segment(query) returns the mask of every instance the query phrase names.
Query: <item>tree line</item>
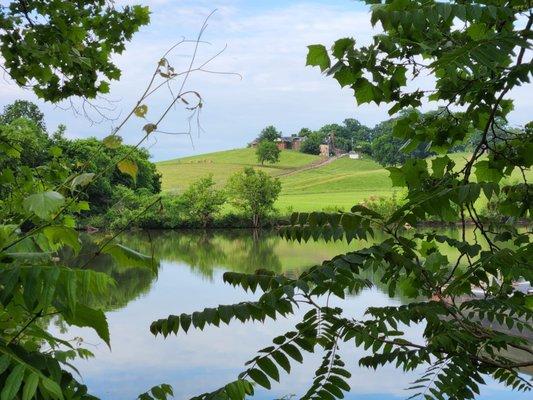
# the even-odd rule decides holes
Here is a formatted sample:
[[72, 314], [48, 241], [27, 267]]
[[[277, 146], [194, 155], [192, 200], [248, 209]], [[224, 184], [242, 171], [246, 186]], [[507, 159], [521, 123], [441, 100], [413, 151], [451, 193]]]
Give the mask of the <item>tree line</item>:
[[[299, 151], [304, 153], [316, 155], [320, 154], [320, 145], [326, 142], [328, 136], [334, 136], [334, 147], [344, 152], [357, 151], [371, 157], [380, 164], [387, 167], [401, 164], [412, 158], [426, 158], [437, 153], [430, 150], [431, 146], [430, 142], [419, 143], [415, 146], [409, 146], [408, 139], [400, 136], [394, 132], [396, 123], [410, 113], [416, 113], [420, 120], [444, 132], [446, 128], [446, 121], [448, 110], [441, 108], [436, 110], [423, 113], [414, 109], [403, 110], [397, 117], [387, 119], [371, 127], [365, 125], [356, 119], [352, 118], [345, 119], [342, 124], [334, 123], [325, 125], [315, 131], [304, 127], [295, 136], [303, 138]], [[275, 141], [282, 137], [282, 132], [273, 125], [269, 125], [262, 130], [257, 139], [258, 143], [256, 151], [259, 162], [275, 163], [279, 161], [280, 150], [275, 145]], [[479, 129], [469, 130], [465, 140], [457, 141], [449, 149], [449, 153], [472, 151], [481, 134]], [[511, 127], [506, 120], [500, 119], [495, 131], [489, 135], [500, 141], [509, 136], [509, 132], [516, 134], [524, 132], [523, 128]], [[459, 118], [462, 113], [456, 112], [457, 117]]]
[[[85, 190], [82, 197], [91, 207], [81, 211], [82, 223], [94, 227], [122, 228], [127, 224], [148, 227], [182, 227], [187, 226], [208, 228], [219, 215], [224, 205], [231, 205], [238, 214], [239, 223], [259, 227], [265, 218], [274, 211], [274, 203], [281, 190], [281, 182], [262, 171], [246, 168], [232, 175], [224, 188], [217, 188], [211, 175], [203, 177], [194, 182], [181, 194], [161, 196], [161, 177], [147, 150], [118, 142], [109, 147], [102, 146], [97, 138], [69, 139], [65, 137], [66, 126], [61, 125], [51, 135], [46, 129], [43, 114], [35, 104], [19, 99], [6, 107], [0, 117], [0, 128], [5, 135], [6, 140], [16, 140], [21, 148], [20, 158], [0, 161], [4, 177], [11, 171], [21, 167], [33, 168], [51, 161], [64, 163], [71, 175], [81, 170], [92, 175], [110, 165], [112, 158], [124, 154], [137, 166], [134, 175], [121, 171], [119, 164], [103, 174], [99, 174]], [[157, 198], [161, 197], [161, 208], [148, 210], [136, 220], [131, 221], [138, 211]]]

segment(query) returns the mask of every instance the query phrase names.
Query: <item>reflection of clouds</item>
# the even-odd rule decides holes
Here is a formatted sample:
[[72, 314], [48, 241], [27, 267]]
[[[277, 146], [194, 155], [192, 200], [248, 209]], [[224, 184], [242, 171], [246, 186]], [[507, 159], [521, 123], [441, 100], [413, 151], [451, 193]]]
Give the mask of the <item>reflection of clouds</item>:
[[[220, 328], [206, 327], [204, 331], [191, 330], [187, 335], [170, 336], [165, 340], [161, 335], [154, 339], [148, 328], [152, 320], [174, 313], [189, 312], [206, 307], [252, 299], [257, 297], [224, 284], [221, 279], [221, 271], [215, 272], [213, 281], [206, 282], [182, 264], [163, 262], [158, 280], [147, 295], [129, 303], [125, 309], [108, 313], [112, 342], [112, 352], [103, 343], [92, 349], [96, 355], [96, 359], [75, 362], [90, 388], [104, 399], [130, 399], [154, 385], [165, 382], [173, 385], [178, 399], [191, 397], [196, 394], [216, 388], [235, 378], [238, 373], [244, 369], [244, 363], [255, 356], [256, 351], [271, 344], [272, 338], [291, 329], [305, 311], [301, 311], [298, 316], [264, 324], [256, 323], [242, 324], [236, 321], [229, 326], [222, 324]], [[413, 374], [406, 375], [390, 365], [376, 370], [359, 368], [356, 361], [365, 353], [349, 343], [342, 346], [341, 354], [353, 375], [349, 382], [353, 390], [348, 398], [387, 399], [408, 397], [404, 389], [419, 375]], [[301, 394], [309, 387], [313, 378], [314, 370], [320, 363], [321, 353], [304, 354], [304, 364], [294, 363], [291, 375], [282, 374], [281, 382], [273, 384], [274, 390], [270, 392], [259, 390], [257, 398], [272, 398], [290, 393]], [[368, 305], [378, 306], [399, 304], [398, 300], [390, 299], [378, 290], [366, 290], [357, 296], [349, 297], [344, 301], [331, 298], [330, 305], [343, 307], [347, 315], [360, 318]], [[100, 342], [93, 333], [85, 329], [73, 328], [68, 336], [81, 335], [89, 343]], [[407, 330], [408, 338], [415, 340], [420, 339], [422, 327], [412, 327]], [[487, 393], [499, 393], [495, 385]]]

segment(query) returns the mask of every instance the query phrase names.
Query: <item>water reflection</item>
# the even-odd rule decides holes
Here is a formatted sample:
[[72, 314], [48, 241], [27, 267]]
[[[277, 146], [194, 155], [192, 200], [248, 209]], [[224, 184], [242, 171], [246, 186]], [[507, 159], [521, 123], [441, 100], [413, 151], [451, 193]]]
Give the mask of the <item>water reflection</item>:
[[[84, 337], [96, 356], [93, 360], [76, 362], [91, 391], [105, 399], [131, 399], [153, 385], [165, 382], [173, 385], [178, 399], [188, 398], [196, 394], [216, 388], [235, 377], [243, 368], [245, 362], [255, 356], [256, 351], [270, 344], [273, 337], [292, 328], [299, 316], [263, 324], [255, 323], [243, 325], [238, 323], [218, 328], [212, 327], [165, 339], [153, 337], [147, 328], [152, 321], [172, 313], [191, 312], [201, 308], [254, 299], [256, 296], [223, 284], [221, 276], [224, 271], [252, 272], [261, 267], [288, 274], [296, 274], [311, 266], [337, 254], [368, 245], [368, 243], [309, 243], [305, 244], [289, 243], [272, 234], [264, 233], [258, 238], [246, 231], [197, 233], [167, 232], [138, 232], [122, 237], [123, 243], [143, 253], [154, 253], [158, 260], [158, 275], [153, 275], [146, 269], [117, 264], [106, 258], [100, 258], [95, 261], [95, 269], [107, 272], [117, 280], [117, 287], [109, 298], [92, 300], [106, 310], [112, 338], [112, 352], [92, 332], [77, 328], [72, 329], [67, 335]], [[352, 392], [346, 397], [352, 399], [392, 399], [409, 397], [404, 390], [418, 375], [406, 375], [390, 366], [376, 371], [358, 368], [356, 361], [364, 352], [350, 348], [343, 349], [343, 356], [353, 373], [351, 381]], [[303, 393], [312, 381], [314, 370], [320, 363], [320, 354], [314, 354], [306, 358], [304, 365], [296, 365], [290, 376], [283, 376], [272, 392], [258, 391], [256, 398], [263, 399]], [[397, 305], [405, 300], [400, 297], [390, 299], [380, 287], [377, 277], [367, 276], [378, 283], [377, 288], [360, 293], [337, 303], [354, 316], [361, 316], [367, 306]], [[511, 392], [495, 384], [490, 384], [482, 393], [482, 399], [510, 398], [525, 399], [526, 395]], [[410, 339], [420, 338], [422, 327], [411, 327], [407, 332]], [[74, 265], [83, 260], [83, 256], [70, 258]]]

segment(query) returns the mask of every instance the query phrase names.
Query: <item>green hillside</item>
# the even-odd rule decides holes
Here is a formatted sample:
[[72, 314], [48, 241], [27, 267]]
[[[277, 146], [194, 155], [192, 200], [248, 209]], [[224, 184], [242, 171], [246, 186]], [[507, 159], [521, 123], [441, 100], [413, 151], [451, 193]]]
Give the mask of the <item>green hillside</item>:
[[[222, 186], [230, 175], [246, 166], [253, 166], [280, 178], [282, 185], [282, 192], [276, 204], [280, 212], [321, 210], [325, 208], [342, 208], [347, 210], [353, 205], [373, 196], [391, 196], [394, 190], [401, 194], [400, 190], [392, 188], [388, 171], [369, 158], [355, 160], [345, 157], [320, 165], [322, 161], [319, 157], [292, 151], [282, 151], [280, 163], [273, 166], [257, 164], [254, 149], [236, 149], [157, 163], [158, 170], [163, 174], [163, 189], [168, 192], [181, 192], [193, 181], [201, 177], [212, 173], [217, 184]], [[455, 153], [449, 155], [459, 169], [464, 166], [468, 153]], [[514, 171], [510, 181], [517, 181], [521, 178], [519, 171]], [[528, 170], [527, 175], [532, 177], [533, 173]]]
[[214, 180], [221, 186], [226, 182], [229, 176], [247, 166], [251, 166], [255, 168], [261, 169], [274, 176], [278, 176], [289, 173], [303, 167], [312, 165], [321, 161], [320, 157], [293, 151], [281, 151], [280, 162], [274, 165], [270, 165], [266, 164], [262, 166], [258, 164], [254, 149], [248, 148], [244, 149], [236, 149], [171, 160], [157, 163], [157, 168], [163, 174], [162, 185], [164, 191], [173, 192], [180, 192], [186, 189], [190, 183], [200, 178], [209, 174], [213, 174]]
[[255, 150], [248, 148], [217, 152], [156, 163], [163, 177], [163, 190], [167, 192], [180, 192], [186, 189], [189, 184], [200, 177], [212, 174], [218, 185], [222, 186], [231, 174], [247, 166], [261, 169], [274, 176], [278, 176], [282, 183], [282, 192], [276, 206], [282, 211], [290, 209], [305, 211], [333, 207], [342, 207], [347, 209], [354, 204], [371, 196], [381, 195], [388, 196], [392, 191], [387, 171], [371, 159], [354, 160], [344, 157], [311, 169], [323, 161], [320, 157], [292, 151], [282, 151], [279, 164], [262, 166], [257, 163]]
[[282, 184], [282, 193], [277, 205], [281, 209], [292, 207], [296, 210], [303, 211], [321, 209], [325, 207], [340, 207], [348, 209], [355, 204], [371, 196], [388, 196], [392, 194], [392, 187], [386, 170], [377, 163], [369, 159], [354, 160], [347, 157], [343, 157], [318, 168], [304, 171], [281, 178]]

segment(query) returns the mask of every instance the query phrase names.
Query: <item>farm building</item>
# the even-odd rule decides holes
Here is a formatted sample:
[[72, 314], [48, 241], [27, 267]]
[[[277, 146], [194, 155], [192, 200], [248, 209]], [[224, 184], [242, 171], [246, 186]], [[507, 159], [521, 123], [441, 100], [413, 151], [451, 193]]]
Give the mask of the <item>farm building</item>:
[[[300, 137], [296, 136], [292, 136], [290, 137], [283, 137], [276, 139], [275, 143], [280, 150], [292, 150], [299, 151], [302, 143], [305, 138]], [[249, 147], [256, 148], [259, 143], [259, 139], [254, 139], [250, 144], [249, 142]]]

